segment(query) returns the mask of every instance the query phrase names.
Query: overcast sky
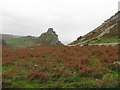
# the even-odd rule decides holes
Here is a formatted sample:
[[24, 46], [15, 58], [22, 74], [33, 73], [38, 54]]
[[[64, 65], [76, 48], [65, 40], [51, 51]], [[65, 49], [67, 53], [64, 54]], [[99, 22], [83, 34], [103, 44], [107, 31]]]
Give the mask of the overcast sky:
[[47, 29], [52, 27], [55, 30], [58, 35], [60, 40], [64, 43], [69, 43], [77, 39], [78, 37], [83, 35], [94, 29], [100, 25], [107, 19], [108, 19], [118, 11], [118, 1], [120, 0], [0, 0], [0, 30], [2, 30], [2, 33], [11, 34], [23, 35], [27, 35], [40, 36], [41, 34], [42, 33], [47, 31]]

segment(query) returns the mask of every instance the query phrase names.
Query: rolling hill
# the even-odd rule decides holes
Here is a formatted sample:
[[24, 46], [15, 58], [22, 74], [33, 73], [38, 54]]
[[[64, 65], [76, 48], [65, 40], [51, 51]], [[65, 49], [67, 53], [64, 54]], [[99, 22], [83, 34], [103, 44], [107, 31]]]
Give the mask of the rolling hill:
[[36, 37], [30, 36], [22, 36], [24, 37], [14, 38], [9, 40], [5, 40], [6, 44], [11, 45], [14, 47], [21, 48], [34, 45], [34, 40], [35, 42]]

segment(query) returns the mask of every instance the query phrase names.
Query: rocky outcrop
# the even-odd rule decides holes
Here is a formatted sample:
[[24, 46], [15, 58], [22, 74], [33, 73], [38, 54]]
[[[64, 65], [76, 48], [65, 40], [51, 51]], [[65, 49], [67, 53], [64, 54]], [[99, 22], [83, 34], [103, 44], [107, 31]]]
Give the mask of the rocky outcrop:
[[54, 46], [63, 45], [61, 42], [60, 40], [59, 42], [58, 36], [54, 30], [53, 32], [53, 28], [49, 28], [47, 32], [43, 33], [37, 38], [36, 43], [36, 44], [41, 45], [50, 45]]

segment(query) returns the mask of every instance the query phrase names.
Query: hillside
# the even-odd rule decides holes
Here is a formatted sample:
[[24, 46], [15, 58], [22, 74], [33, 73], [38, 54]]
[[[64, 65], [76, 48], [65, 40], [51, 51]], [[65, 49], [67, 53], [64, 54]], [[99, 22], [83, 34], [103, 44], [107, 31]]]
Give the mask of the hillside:
[[54, 30], [53, 32], [53, 28], [49, 28], [47, 32], [43, 33], [37, 38], [36, 43], [36, 44], [41, 45], [45, 46], [43, 45], [49, 45], [53, 46], [64, 45], [60, 42], [62, 41], [59, 41], [58, 36]]
[[5, 40], [6, 44], [10, 45], [14, 47], [21, 48], [30, 46], [34, 45], [34, 40], [35, 42], [36, 37], [30, 36], [22, 36], [24, 37], [14, 38], [9, 40]]
[[120, 61], [118, 57], [118, 46], [99, 46], [94, 45], [90, 46], [85, 46], [79, 47], [81, 46], [69, 47], [65, 46], [53, 47], [41, 47], [37, 46], [24, 48], [16, 49], [3, 48], [2, 51], [3, 52], [2, 57], [2, 82], [3, 88], [120, 88]]
[[120, 12], [117, 12], [116, 14], [109, 19], [107, 20], [101, 25], [92, 31], [83, 36], [81, 36], [75, 41], [69, 44], [72, 45], [76, 45], [87, 44], [91, 44], [106, 43], [116, 43], [120, 42], [120, 37], [119, 39], [120, 33], [118, 32], [120, 32], [118, 28], [120, 28], [120, 18], [117, 17], [120, 15]]
[[[11, 45], [12, 47], [21, 48], [27, 47], [30, 46], [55, 46], [64, 45], [60, 42], [62, 41], [59, 41], [58, 36], [52, 28], [49, 28], [47, 32], [43, 33], [38, 37], [30, 36], [26, 36], [18, 37], [14, 35], [10, 35], [11, 36], [6, 35], [2, 35], [4, 36], [4, 41], [7, 45]], [[14, 36], [14, 39], [13, 37]]]

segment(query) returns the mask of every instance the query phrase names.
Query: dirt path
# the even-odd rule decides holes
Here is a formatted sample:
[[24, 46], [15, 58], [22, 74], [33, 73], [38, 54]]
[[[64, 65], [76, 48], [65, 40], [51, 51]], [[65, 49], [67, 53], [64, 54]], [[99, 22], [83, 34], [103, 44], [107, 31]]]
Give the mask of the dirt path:
[[111, 46], [119, 45], [120, 43], [103, 43], [99, 44], [87, 44], [90, 45], [100, 45], [98, 46], [103, 45], [113, 45]]
[[[120, 43], [101, 43], [99, 44], [87, 44], [90, 45], [97, 45], [101, 46], [102, 45], [107, 45], [105, 46], [110, 45], [115, 46], [116, 45], [120, 45]], [[73, 46], [78, 46], [76, 45], [66, 45], [70, 47]], [[83, 46], [85, 45], [81, 45], [79, 46]]]

